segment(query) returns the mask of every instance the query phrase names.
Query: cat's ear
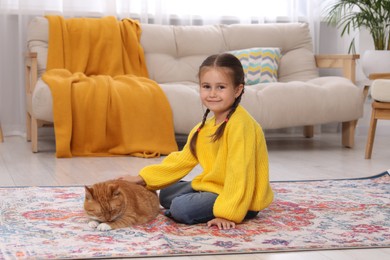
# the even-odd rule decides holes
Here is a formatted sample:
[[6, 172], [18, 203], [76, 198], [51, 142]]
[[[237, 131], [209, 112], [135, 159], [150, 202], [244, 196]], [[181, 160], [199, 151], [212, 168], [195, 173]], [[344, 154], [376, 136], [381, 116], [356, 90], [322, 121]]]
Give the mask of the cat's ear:
[[119, 185], [117, 184], [111, 184], [109, 187], [111, 195], [113, 196], [111, 197], [115, 197], [119, 195], [120, 194]]
[[85, 187], [85, 197], [88, 201], [89, 200], [93, 199], [93, 189], [87, 186], [83, 186]]

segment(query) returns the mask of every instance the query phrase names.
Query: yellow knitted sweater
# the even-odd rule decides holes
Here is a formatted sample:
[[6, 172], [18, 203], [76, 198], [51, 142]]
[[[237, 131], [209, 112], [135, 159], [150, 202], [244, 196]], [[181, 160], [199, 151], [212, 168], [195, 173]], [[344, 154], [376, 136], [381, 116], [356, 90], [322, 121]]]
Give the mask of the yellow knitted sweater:
[[273, 193], [269, 181], [268, 153], [263, 132], [260, 126], [242, 106], [238, 106], [227, 124], [222, 138], [213, 143], [210, 137], [214, 134], [219, 125], [215, 125], [215, 117], [208, 119], [199, 134], [196, 147], [198, 159], [193, 156], [189, 148], [189, 141], [199, 125], [192, 129], [187, 142], [182, 151], [170, 153], [161, 164], [151, 165], [142, 169], [139, 174], [147, 184], [147, 188], [154, 190], [160, 189], [178, 181], [185, 176], [199, 163], [204, 171], [192, 180], [192, 186], [193, 190], [212, 192], [218, 194], [213, 210], [214, 216], [230, 220], [238, 223], [242, 222], [248, 210], [259, 211], [269, 206], [273, 199]]

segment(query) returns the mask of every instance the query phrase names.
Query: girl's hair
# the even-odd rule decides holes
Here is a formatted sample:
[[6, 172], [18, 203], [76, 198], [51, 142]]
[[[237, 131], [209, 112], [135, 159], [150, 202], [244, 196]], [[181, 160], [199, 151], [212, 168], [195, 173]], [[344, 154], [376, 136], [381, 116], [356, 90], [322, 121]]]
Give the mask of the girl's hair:
[[[221, 54], [212, 55], [205, 59], [204, 61], [200, 66], [198, 75], [199, 79], [204, 71], [211, 68], [221, 68], [226, 69], [227, 74], [230, 76], [232, 81], [235, 88], [239, 86], [240, 84], [245, 85], [245, 76], [241, 61], [232, 54], [228, 53], [223, 53]], [[220, 139], [224, 132], [227, 123], [231, 116], [235, 111], [241, 100], [242, 95], [244, 92], [243, 88], [242, 91], [238, 97], [235, 100], [227, 116], [223, 122], [212, 136], [212, 141], [214, 142]], [[196, 151], [196, 144], [199, 132], [204, 125], [210, 110], [207, 108], [203, 116], [203, 119], [199, 127], [192, 137], [190, 141], [190, 149], [192, 154], [197, 158]]]

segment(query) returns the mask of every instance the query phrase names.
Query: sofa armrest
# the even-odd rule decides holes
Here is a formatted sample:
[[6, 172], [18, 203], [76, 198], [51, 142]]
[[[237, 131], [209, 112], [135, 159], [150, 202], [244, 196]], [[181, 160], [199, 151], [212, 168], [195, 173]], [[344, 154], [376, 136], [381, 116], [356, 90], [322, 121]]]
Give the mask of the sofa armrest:
[[343, 73], [343, 76], [349, 79], [353, 82], [355, 83], [356, 75], [356, 60], [360, 58], [360, 55], [356, 54], [350, 55], [335, 54], [333, 55], [315, 55], [316, 64], [318, 68], [338, 68], [342, 69]]
[[37, 62], [37, 53], [32, 53], [30, 52], [25, 54], [25, 72], [26, 82], [26, 86], [25, 90], [27, 95], [31, 95], [33, 93], [35, 86], [37, 82], [38, 73]]
[[32, 115], [32, 95], [36, 84], [38, 79], [37, 53], [33, 53], [29, 52], [24, 55], [25, 65], [25, 84], [26, 106], [26, 137], [27, 141], [32, 141], [32, 151], [37, 153], [38, 149], [37, 141], [38, 139], [38, 123], [36, 119]]
[[369, 77], [370, 80], [381, 79], [390, 79], [390, 73], [373, 73], [375, 74], [370, 74]]

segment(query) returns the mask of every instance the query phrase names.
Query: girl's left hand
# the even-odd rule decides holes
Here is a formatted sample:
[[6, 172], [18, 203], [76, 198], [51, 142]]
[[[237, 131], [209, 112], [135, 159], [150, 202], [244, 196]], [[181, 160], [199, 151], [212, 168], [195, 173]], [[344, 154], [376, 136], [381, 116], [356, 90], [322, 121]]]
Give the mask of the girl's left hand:
[[235, 228], [235, 222], [221, 218], [215, 218], [207, 222], [207, 226], [210, 227], [214, 225], [221, 229], [227, 230], [228, 229]]

